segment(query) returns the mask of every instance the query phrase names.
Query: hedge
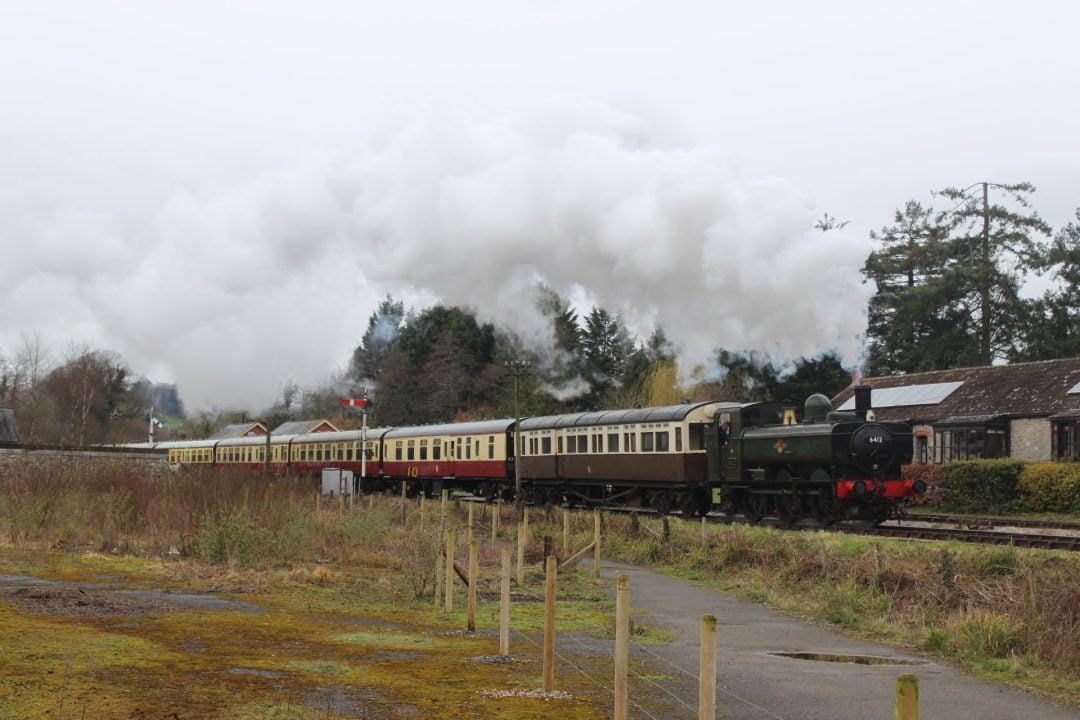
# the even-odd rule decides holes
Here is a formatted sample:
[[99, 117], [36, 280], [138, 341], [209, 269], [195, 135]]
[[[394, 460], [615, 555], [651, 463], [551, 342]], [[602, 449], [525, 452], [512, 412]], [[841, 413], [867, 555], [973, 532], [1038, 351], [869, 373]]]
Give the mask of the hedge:
[[1038, 462], [1026, 464], [1019, 477], [1019, 487], [1022, 492], [1025, 509], [1036, 512], [1080, 513], [1080, 465], [1067, 463]]
[[977, 513], [1003, 513], [1022, 509], [1024, 504], [1020, 495], [1019, 478], [1027, 463], [1006, 459], [955, 461], [944, 466], [944, 473], [939, 484], [942, 508], [954, 512]]

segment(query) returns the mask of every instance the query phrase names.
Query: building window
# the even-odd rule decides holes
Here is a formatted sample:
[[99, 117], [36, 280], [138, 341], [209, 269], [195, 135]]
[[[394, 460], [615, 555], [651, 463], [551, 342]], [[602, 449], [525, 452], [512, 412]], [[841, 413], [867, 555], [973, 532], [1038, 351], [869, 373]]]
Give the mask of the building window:
[[1080, 460], [1080, 418], [1070, 418], [1052, 422], [1052, 457], [1058, 461], [1075, 462]]
[[935, 462], [944, 463], [956, 460], [1005, 457], [1007, 450], [1007, 433], [1003, 427], [987, 426], [975, 426], [971, 427], [955, 427], [935, 428]]

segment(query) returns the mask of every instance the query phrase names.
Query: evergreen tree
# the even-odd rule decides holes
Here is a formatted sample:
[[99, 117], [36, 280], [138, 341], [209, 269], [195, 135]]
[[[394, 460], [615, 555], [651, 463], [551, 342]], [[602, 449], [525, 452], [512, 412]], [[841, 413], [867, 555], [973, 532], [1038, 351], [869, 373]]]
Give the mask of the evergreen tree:
[[[982, 182], [966, 189], [947, 188], [938, 194], [958, 204], [950, 212], [952, 231], [950, 240], [952, 265], [949, 280], [960, 293], [960, 300], [956, 304], [977, 348], [979, 365], [990, 365], [995, 359], [1014, 354], [1016, 339], [1021, 333], [1026, 310], [1018, 292], [1028, 271], [1044, 265], [1046, 248], [1041, 236], [1049, 236], [1052, 230], [1030, 207], [1028, 200], [1035, 188], [1027, 183], [1005, 185]], [[1003, 201], [991, 203], [991, 190]]]
[[1013, 360], [1038, 360], [1074, 357], [1080, 356], [1080, 209], [1076, 209], [1076, 221], [1067, 225], [1057, 233], [1046, 255], [1044, 266], [1058, 282], [1058, 286], [1050, 289], [1041, 297], [1029, 303], [1027, 321], [1020, 346], [1012, 357]]
[[378, 380], [383, 368], [387, 354], [405, 318], [404, 304], [387, 295], [370, 317], [367, 328], [362, 338], [361, 343], [353, 352], [351, 374], [354, 380]]
[[620, 383], [624, 373], [626, 361], [633, 348], [629, 334], [618, 318], [601, 308], [595, 307], [586, 318], [581, 343], [586, 368], [595, 386], [601, 389]]
[[875, 282], [876, 292], [869, 302], [867, 339], [869, 348], [869, 369], [874, 375], [927, 370], [950, 366], [952, 359], [944, 349], [941, 334], [949, 329], [947, 319], [956, 299], [945, 277], [948, 263], [948, 217], [913, 200], [896, 212], [893, 224], [869, 235], [880, 246], [869, 255], [862, 271], [867, 280]]
[[[948, 188], [937, 194], [954, 203], [952, 208], [939, 214], [913, 200], [895, 215], [895, 223], [870, 237], [881, 244], [869, 256], [862, 272], [878, 286], [868, 308], [869, 369], [875, 374], [923, 371], [991, 363], [996, 359], [1015, 355], [1015, 343], [1031, 313], [1018, 294], [1024, 275], [1044, 263], [1044, 245], [1040, 236], [1049, 233], [1049, 227], [1029, 208], [1028, 197], [1035, 189], [1028, 184], [1000, 185], [981, 183], [964, 190]], [[1004, 200], [991, 204], [990, 191]]]

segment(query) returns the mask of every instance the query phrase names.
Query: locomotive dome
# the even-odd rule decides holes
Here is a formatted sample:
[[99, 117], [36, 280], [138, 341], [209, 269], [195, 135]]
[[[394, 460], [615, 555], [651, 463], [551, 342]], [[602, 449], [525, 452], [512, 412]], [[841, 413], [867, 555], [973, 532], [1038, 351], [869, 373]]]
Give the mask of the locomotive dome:
[[831, 402], [828, 397], [819, 393], [810, 396], [805, 403], [805, 419], [810, 422], [821, 422], [825, 421], [828, 413], [831, 409]]

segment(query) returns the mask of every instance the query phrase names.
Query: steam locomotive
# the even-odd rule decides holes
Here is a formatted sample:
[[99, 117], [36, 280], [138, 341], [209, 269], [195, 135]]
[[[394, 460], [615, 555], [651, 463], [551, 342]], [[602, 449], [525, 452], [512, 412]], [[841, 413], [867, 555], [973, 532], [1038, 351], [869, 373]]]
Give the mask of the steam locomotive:
[[703, 402], [670, 406], [587, 412], [551, 416], [391, 428], [351, 431], [158, 443], [156, 448], [168, 451], [169, 462], [177, 466], [206, 465], [267, 469], [279, 473], [307, 474], [334, 467], [352, 474], [342, 491], [367, 493], [404, 488], [410, 496], [455, 488], [491, 499], [513, 500], [520, 493], [531, 503], [638, 507], [667, 513], [678, 509], [685, 517], [719, 512], [757, 522], [767, 519], [784, 524], [807, 523], [827, 524], [846, 519], [874, 525], [894, 514], [899, 502], [925, 492], [923, 481], [902, 480], [900, 469], [912, 456], [911, 427], [904, 423], [872, 421], [869, 388], [856, 388], [856, 410], [848, 413], [832, 412], [827, 397], [817, 394], [807, 399], [802, 417], [777, 403]]

